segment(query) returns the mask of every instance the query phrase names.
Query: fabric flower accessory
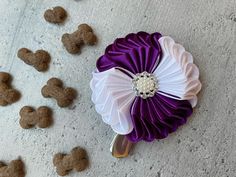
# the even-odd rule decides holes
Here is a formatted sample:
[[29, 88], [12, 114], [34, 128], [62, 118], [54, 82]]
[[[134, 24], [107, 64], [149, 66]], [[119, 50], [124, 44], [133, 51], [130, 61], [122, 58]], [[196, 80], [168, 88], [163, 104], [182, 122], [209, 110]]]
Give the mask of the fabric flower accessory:
[[[186, 123], [188, 117], [192, 114], [193, 110], [197, 103], [197, 94], [201, 89], [201, 83], [199, 80], [199, 69], [193, 62], [193, 58], [191, 54], [186, 51], [184, 47], [176, 43], [171, 37], [163, 36], [159, 33], [149, 34], [145, 32], [140, 32], [136, 34], [131, 33], [124, 38], [119, 38], [106, 48], [105, 54], [98, 59], [97, 64], [97, 70], [93, 73], [93, 77], [90, 84], [92, 91], [92, 101], [94, 102], [96, 111], [101, 115], [104, 122], [109, 125], [119, 136], [115, 138], [113, 144], [122, 146], [122, 143], [129, 147], [131, 142], [135, 143], [142, 140], [150, 142], [156, 139], [162, 139], [168, 136], [168, 134], [176, 131], [178, 127]], [[117, 151], [125, 151], [123, 146]], [[119, 154], [114, 156], [120, 157]]]

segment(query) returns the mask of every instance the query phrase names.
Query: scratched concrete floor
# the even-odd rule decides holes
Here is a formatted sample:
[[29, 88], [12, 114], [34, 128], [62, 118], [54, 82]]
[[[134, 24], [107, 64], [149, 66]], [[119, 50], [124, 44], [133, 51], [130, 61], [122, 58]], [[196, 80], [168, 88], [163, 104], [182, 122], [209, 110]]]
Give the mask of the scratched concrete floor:
[[[70, 176], [106, 177], [232, 177], [236, 177], [236, 47], [236, 0], [230, 0], [136, 0], [53, 0], [0, 0], [0, 70], [10, 72], [14, 77], [13, 85], [22, 92], [22, 97], [20, 101], [10, 106], [0, 108], [0, 159], [8, 161], [19, 156], [25, 161], [27, 172], [27, 177], [52, 177], [57, 176], [52, 164], [52, 155], [57, 152], [67, 152], [76, 145], [87, 147], [91, 163], [90, 168], [78, 174], [73, 172]], [[149, 32], [159, 31], [163, 34], [172, 36], [175, 40], [184, 45], [193, 55], [196, 63], [200, 68], [203, 87], [195, 112], [186, 125], [182, 127], [175, 133], [170, 135], [167, 139], [150, 143], [142, 142], [136, 145], [129, 158], [117, 160], [109, 154], [109, 145], [114, 135], [113, 131], [101, 121], [100, 116], [95, 112], [93, 104], [90, 100], [91, 92], [89, 88], [89, 82], [91, 78], [91, 73], [94, 69], [96, 60], [103, 52], [105, 47], [117, 37], [122, 36], [130, 32], [136, 32], [142, 30]], [[92, 25], [100, 39], [97, 47], [87, 47], [83, 49], [82, 54], [73, 56], [67, 53], [62, 46], [60, 38], [63, 33], [74, 31], [78, 24], [85, 22]], [[66, 85], [74, 87], [80, 92], [80, 98], [68, 109], [60, 109], [54, 101], [43, 98], [40, 93], [40, 89], [52, 75], [58, 77], [65, 81]], [[55, 121], [53, 128], [43, 130], [39, 129], [27, 130], [22, 130], [18, 123], [19, 117], [18, 112], [23, 105], [31, 105], [36, 106], [47, 105], [53, 108]], [[46, 49], [51, 53], [52, 59], [49, 72], [39, 73], [31, 67], [22, 63], [16, 56], [17, 50], [22, 47], [27, 47], [33, 50]], [[62, 4], [70, 15], [65, 24], [60, 26], [46, 23], [42, 17], [45, 9]]]

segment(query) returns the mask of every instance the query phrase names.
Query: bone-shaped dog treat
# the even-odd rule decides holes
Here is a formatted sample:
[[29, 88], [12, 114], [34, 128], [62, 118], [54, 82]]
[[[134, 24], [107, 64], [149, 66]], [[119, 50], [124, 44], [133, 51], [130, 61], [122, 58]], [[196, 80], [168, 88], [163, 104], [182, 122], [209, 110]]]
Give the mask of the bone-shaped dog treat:
[[33, 108], [29, 106], [24, 106], [20, 111], [20, 117], [21, 115], [20, 122], [19, 122], [22, 128], [27, 129], [31, 128], [37, 125], [41, 128], [45, 128], [49, 127], [52, 123], [52, 113], [51, 109], [45, 106], [40, 107], [36, 110]]
[[67, 14], [67, 13], [65, 9], [59, 6], [55, 7], [53, 9], [49, 9], [45, 11], [44, 16], [45, 20], [51, 23], [60, 23], [64, 22], [65, 18], [66, 20]]
[[12, 78], [11, 78], [10, 74], [4, 72], [0, 72], [0, 104], [1, 106], [5, 106], [12, 103], [16, 102], [20, 97], [20, 93], [16, 90], [11, 88], [11, 82]]
[[61, 40], [66, 49], [69, 53], [74, 54], [79, 53], [80, 51], [81, 46], [85, 44], [89, 45], [93, 45], [97, 42], [97, 38], [95, 34], [94, 34], [92, 29], [89, 25], [85, 24], [81, 24], [80, 26], [79, 24], [78, 30], [70, 34], [67, 33], [63, 35]]
[[75, 99], [77, 95], [76, 91], [72, 88], [68, 87], [64, 88], [61, 80], [57, 78], [52, 78], [48, 80], [47, 85], [46, 85], [42, 88], [41, 92], [44, 97], [48, 98], [52, 97], [52, 98], [56, 99], [58, 106], [62, 107], [66, 107], [70, 105], [73, 101], [73, 99]]
[[63, 176], [68, 175], [70, 171], [74, 169], [78, 172], [85, 170], [89, 164], [87, 155], [86, 151], [82, 148], [81, 147], [77, 147], [73, 149], [72, 148], [71, 154], [66, 155], [66, 154], [59, 153], [55, 155], [53, 159], [53, 163], [56, 168], [58, 175]]
[[24, 167], [24, 163], [20, 160], [15, 160], [11, 161], [8, 165], [4, 164], [6, 163], [0, 162], [0, 177], [24, 177], [25, 175]]
[[21, 48], [18, 52], [18, 57], [26, 63], [26, 64], [31, 65], [37, 70], [41, 72], [44, 71], [48, 70], [50, 59], [51, 61], [51, 58], [48, 52], [44, 50], [38, 50], [34, 53], [30, 50], [26, 48]]

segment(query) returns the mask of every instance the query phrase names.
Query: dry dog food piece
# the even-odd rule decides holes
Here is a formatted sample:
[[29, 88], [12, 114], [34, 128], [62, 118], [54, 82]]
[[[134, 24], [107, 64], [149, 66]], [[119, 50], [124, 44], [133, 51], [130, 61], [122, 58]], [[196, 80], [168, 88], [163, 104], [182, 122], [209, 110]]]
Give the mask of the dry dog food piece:
[[20, 122], [19, 122], [22, 128], [27, 129], [31, 128], [37, 125], [41, 128], [45, 128], [49, 127], [52, 123], [52, 113], [51, 109], [45, 106], [40, 107], [36, 110], [33, 108], [29, 106], [24, 106], [20, 111], [20, 117], [21, 115]]
[[64, 89], [63, 84], [61, 80], [57, 78], [52, 78], [48, 80], [47, 85], [44, 86], [41, 91], [42, 95], [47, 98], [51, 97], [57, 100], [57, 104], [61, 107], [66, 107], [70, 105], [76, 97], [77, 95], [76, 91], [72, 88], [69, 87], [65, 88]]
[[74, 169], [78, 172], [82, 171], [86, 169], [89, 163], [86, 151], [82, 148], [81, 147], [77, 147], [73, 149], [72, 148], [71, 154], [66, 155], [66, 154], [59, 153], [55, 155], [53, 159], [53, 163], [56, 168], [58, 175], [63, 176], [68, 175], [70, 171]]
[[46, 71], [48, 69], [51, 58], [48, 52], [44, 50], [38, 50], [34, 53], [28, 49], [26, 48], [21, 48], [18, 52], [17, 56], [27, 64], [30, 65], [32, 65], [36, 70], [41, 71]]
[[44, 16], [45, 20], [51, 23], [60, 23], [64, 22], [65, 18], [66, 20], [67, 14], [67, 13], [65, 9], [59, 6], [55, 7], [53, 9], [49, 9], [45, 11]]
[[0, 177], [24, 177], [25, 175], [24, 167], [24, 163], [20, 160], [14, 160], [10, 162], [9, 165], [4, 164], [6, 163], [0, 162]]
[[10, 75], [10, 74], [4, 72], [0, 72], [0, 104], [1, 106], [5, 106], [9, 104], [11, 104], [19, 100], [20, 96], [20, 94], [17, 90], [13, 89], [12, 89], [11, 85], [11, 81], [12, 79]]
[[63, 35], [61, 40], [66, 49], [69, 53], [74, 54], [79, 53], [80, 51], [81, 46], [85, 44], [89, 45], [93, 45], [96, 44], [97, 40], [97, 38], [95, 34], [94, 34], [92, 29], [89, 25], [85, 24], [81, 24], [80, 26], [79, 24], [78, 30], [70, 34], [67, 33]]

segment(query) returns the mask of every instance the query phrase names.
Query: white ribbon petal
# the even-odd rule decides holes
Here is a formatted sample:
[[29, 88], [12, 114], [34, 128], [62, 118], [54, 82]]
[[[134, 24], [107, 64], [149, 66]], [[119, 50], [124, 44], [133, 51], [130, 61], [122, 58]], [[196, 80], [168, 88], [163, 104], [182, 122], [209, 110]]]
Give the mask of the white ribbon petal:
[[197, 99], [196, 95], [201, 89], [201, 84], [199, 80], [199, 71], [197, 66], [193, 62], [193, 58], [190, 53], [185, 51], [184, 47], [179, 44], [176, 44], [174, 40], [167, 36], [159, 38], [159, 42], [161, 46], [163, 54], [162, 59], [160, 63], [154, 73], [157, 78], [158, 82], [158, 93], [174, 99], [185, 100], [189, 100], [192, 106], [195, 107], [197, 103]]
[[94, 102], [96, 111], [103, 116], [101, 117], [105, 123], [109, 124], [116, 133], [124, 135], [129, 133], [133, 130], [133, 126], [130, 114], [130, 108], [135, 98], [135, 93], [132, 87], [132, 78], [125, 74], [119, 70], [114, 68], [112, 68], [103, 72], [93, 72], [93, 77], [90, 83], [90, 86], [92, 90], [92, 101]]

